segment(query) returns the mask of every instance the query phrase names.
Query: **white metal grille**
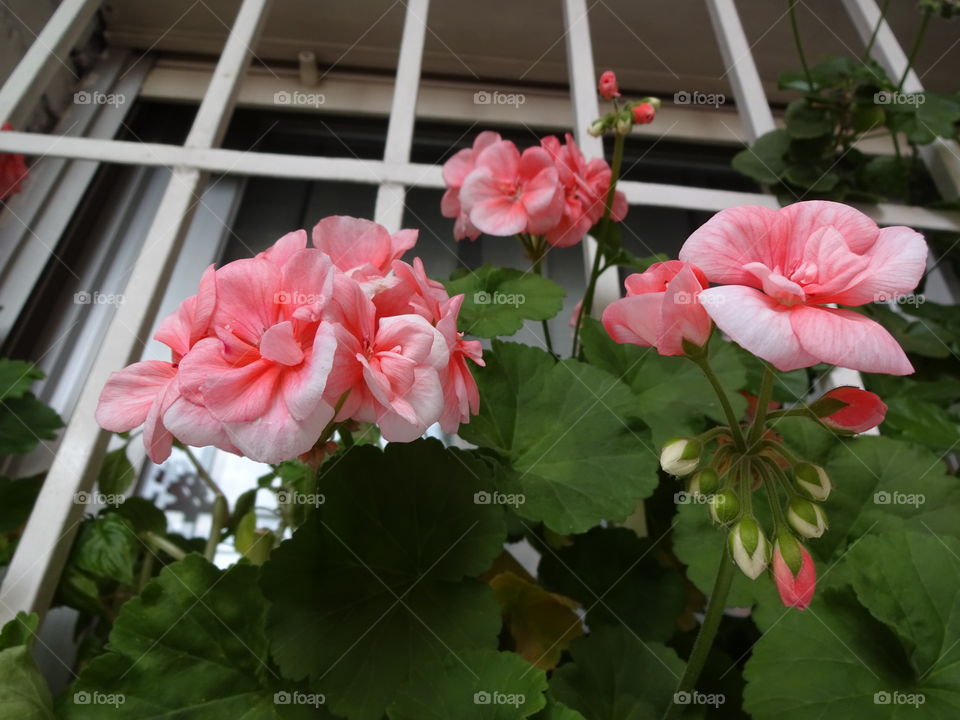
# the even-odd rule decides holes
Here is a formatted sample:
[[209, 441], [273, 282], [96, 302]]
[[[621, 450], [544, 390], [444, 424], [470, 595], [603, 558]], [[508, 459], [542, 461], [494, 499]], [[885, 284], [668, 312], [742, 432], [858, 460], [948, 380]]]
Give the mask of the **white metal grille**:
[[[91, 488], [109, 438], [92, 420], [98, 395], [110, 372], [139, 356], [208, 173], [368, 183], [378, 186], [375, 219], [395, 231], [401, 223], [406, 191], [412, 187], [442, 188], [441, 168], [410, 162], [429, 0], [408, 0], [383, 160], [379, 161], [243, 152], [218, 147], [234, 107], [239, 86], [269, 9], [269, 0], [243, 0], [186, 142], [181, 146], [18, 132], [0, 132], [0, 152], [19, 152], [35, 156], [171, 168], [172, 174], [150, 230], [128, 279], [128, 301], [117, 309], [67, 427], [41, 493], [0, 592], [0, 625], [20, 610], [46, 611], [84, 508], [73, 502], [74, 493]], [[64, 0], [0, 92], [0, 122], [21, 117], [34, 91], [48, 79], [59, 55], [70, 48], [99, 6], [95, 0]], [[733, 0], [706, 0], [747, 138], [753, 139], [776, 126]], [[571, 100], [577, 139], [589, 157], [601, 155], [601, 142], [584, 131], [598, 112], [587, 0], [562, 0]], [[714, 211], [739, 204], [778, 205], [772, 195], [642, 182], [624, 182], [621, 186], [631, 204]], [[960, 214], [885, 204], [868, 210], [878, 222], [932, 229], [960, 230]], [[955, 144], [938, 141], [926, 156], [944, 196], [955, 198], [960, 190], [960, 157]], [[907, 60], [889, 28], [882, 26], [876, 41], [876, 54], [891, 76], [901, 75]], [[862, 38], [868, 38], [880, 14], [874, 0], [842, 0]], [[620, 294], [615, 274], [610, 272], [598, 285], [599, 306]], [[588, 238], [583, 246], [588, 269], [596, 244]], [[922, 90], [916, 76], [910, 76], [905, 91]]]

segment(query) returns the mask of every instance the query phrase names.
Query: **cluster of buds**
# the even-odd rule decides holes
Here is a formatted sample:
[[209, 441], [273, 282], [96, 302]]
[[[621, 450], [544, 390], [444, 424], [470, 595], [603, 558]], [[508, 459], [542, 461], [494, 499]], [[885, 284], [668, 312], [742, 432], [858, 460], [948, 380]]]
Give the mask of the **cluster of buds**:
[[[729, 528], [727, 546], [731, 558], [746, 576], [756, 579], [769, 568], [783, 604], [803, 610], [811, 603], [816, 583], [816, 573], [813, 559], [803, 543], [822, 536], [828, 527], [827, 516], [821, 505], [830, 496], [832, 484], [825, 468], [801, 459], [785, 447], [773, 432], [751, 435], [751, 440], [739, 443], [729, 428], [716, 428], [696, 438], [681, 438], [669, 441], [662, 449], [660, 461], [664, 472], [687, 481], [687, 495], [704, 499], [714, 522]], [[860, 389], [843, 387], [832, 390], [802, 411], [784, 410], [776, 413], [806, 415], [842, 436], [861, 432], [882, 422], [886, 408], [876, 395]], [[753, 492], [764, 487], [773, 522], [772, 534], [767, 536], [753, 511]], [[716, 449], [707, 449], [715, 442]]]
[[603, 98], [612, 102], [614, 107], [612, 111], [606, 114], [592, 123], [588, 130], [589, 134], [596, 137], [602, 136], [609, 130], [621, 135], [627, 135], [634, 125], [647, 124], [652, 122], [661, 104], [660, 99], [653, 97], [647, 97], [636, 101], [622, 102], [615, 74], [611, 71], [605, 71], [600, 77], [598, 83], [598, 92]]

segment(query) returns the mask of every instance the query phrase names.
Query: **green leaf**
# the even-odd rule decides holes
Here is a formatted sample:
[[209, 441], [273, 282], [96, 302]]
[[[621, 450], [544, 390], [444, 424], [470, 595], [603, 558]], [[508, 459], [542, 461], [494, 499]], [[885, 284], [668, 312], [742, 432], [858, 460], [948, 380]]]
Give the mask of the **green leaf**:
[[32, 363], [4, 358], [0, 358], [0, 400], [4, 400], [21, 397], [28, 392], [32, 384], [44, 377], [44, 373], [35, 367]]
[[[696, 434], [704, 429], [706, 417], [726, 425], [726, 419], [715, 393], [700, 369], [686, 358], [660, 356], [655, 349], [615, 343], [596, 320], [588, 319], [581, 334], [586, 359], [592, 364], [619, 378], [632, 389], [636, 397], [636, 413], [652, 430], [654, 444], [657, 448], [669, 439]], [[747, 401], [735, 391], [744, 387], [747, 378], [741, 351], [731, 344], [716, 340], [711, 343], [711, 363], [738, 416], [743, 415]]]
[[445, 282], [446, 289], [451, 296], [463, 293], [465, 297], [459, 316], [459, 330], [475, 336], [488, 338], [512, 335], [522, 327], [524, 320], [548, 320], [560, 312], [565, 291], [561, 286], [530, 271], [524, 272], [514, 269], [486, 265], [473, 271], [468, 271]]
[[795, 100], [789, 104], [783, 118], [787, 126], [787, 132], [793, 137], [802, 139], [819, 137], [833, 132], [833, 119], [826, 108], [812, 106], [805, 100]]
[[32, 656], [32, 647], [39, 620], [36, 615], [20, 612], [0, 630], [0, 717], [11, 720], [54, 720], [53, 703], [50, 691]]
[[829, 192], [835, 188], [841, 177], [828, 169], [824, 170], [820, 166], [803, 163], [790, 164], [784, 174], [783, 179], [795, 186], [811, 192], [822, 193]]
[[548, 698], [546, 707], [540, 712], [533, 716], [535, 720], [586, 720], [582, 714], [569, 708], [558, 701]]
[[151, 532], [161, 535], [166, 534], [167, 526], [165, 514], [150, 501], [144, 498], [134, 496], [128, 498], [120, 505], [109, 512], [115, 512], [129, 520], [137, 533]]
[[57, 413], [34, 397], [31, 393], [25, 393], [19, 396], [6, 399], [0, 403], [0, 455], [24, 454], [31, 451], [43, 440], [53, 440], [56, 436], [55, 431], [63, 427], [63, 423]]
[[12, 479], [0, 476], [0, 534], [13, 532], [25, 524], [33, 507], [43, 483], [43, 476], [35, 476], [27, 478]]
[[864, 186], [877, 193], [888, 198], [899, 198], [906, 197], [908, 190], [908, 177], [907, 168], [904, 162], [894, 156], [881, 156], [870, 159], [862, 169], [862, 182]]
[[790, 147], [790, 134], [785, 130], [779, 129], [768, 132], [756, 140], [752, 146], [736, 154], [732, 161], [732, 168], [762, 184], [775, 184], [781, 179], [787, 167], [785, 157]]
[[673, 698], [675, 686], [684, 668], [684, 664], [672, 649], [654, 642], [644, 644], [623, 628], [602, 627], [574, 643], [571, 650], [573, 662], [557, 669], [551, 678], [549, 696], [593, 720], [660, 720]]
[[[222, 572], [198, 555], [193, 555], [167, 566], [140, 594], [123, 605], [110, 634], [108, 651], [92, 660], [60, 701], [60, 716], [66, 720], [100, 720], [105, 717], [121, 720], [155, 720], [174, 718], [242, 718], [246, 720], [272, 720], [297, 717], [329, 717], [325, 712], [315, 713], [311, 705], [275, 704], [275, 693], [291, 695], [291, 683], [284, 682], [268, 664], [268, 648], [264, 627], [267, 605], [257, 588], [257, 568], [243, 563]], [[112, 705], [107, 701], [110, 697], [123, 699]]]
[[143, 547], [137, 537], [132, 523], [124, 517], [115, 513], [109, 513], [99, 517], [86, 521], [82, 527], [71, 557], [70, 565], [102, 581], [116, 581], [126, 585], [133, 585], [134, 567], [139, 553]]
[[126, 445], [106, 453], [98, 478], [98, 486], [101, 492], [107, 495], [112, 495], [118, 498], [124, 494], [136, 478], [136, 471], [126, 455]]
[[802, 720], [811, 717], [868, 717], [880, 720], [916, 717], [946, 720], [960, 715], [960, 676], [955, 669], [960, 661], [960, 541], [952, 537], [939, 537], [928, 531], [907, 531], [902, 528], [881, 535], [871, 534], [860, 541], [843, 560], [845, 576], [850, 578], [855, 595], [848, 589], [835, 589], [821, 594], [807, 612], [789, 612], [769, 628], [757, 645], [746, 669], [745, 707], [756, 720], [771, 718]]
[[514, 653], [490, 651], [471, 651], [463, 653], [458, 657], [449, 656], [440, 661], [416, 667], [410, 680], [389, 707], [387, 713], [390, 720], [502, 720], [524, 719], [545, 706], [546, 677], [543, 671], [535, 668]]
[[476, 501], [476, 496], [490, 487], [484, 465], [433, 440], [421, 440], [406, 444], [390, 443], [384, 451], [372, 446], [358, 446], [323, 468], [320, 485], [326, 500], [295, 533], [292, 539], [281, 544], [262, 568], [262, 589], [272, 602], [269, 630], [273, 654], [285, 676], [297, 679], [309, 676], [312, 688], [326, 694], [331, 710], [352, 720], [378, 720], [404, 684], [421, 664], [472, 649], [494, 649], [501, 624], [500, 611], [488, 586], [467, 577], [485, 571], [501, 550], [506, 534], [503, 508]]
[[514, 511], [527, 519], [544, 522], [550, 529], [561, 533], [582, 532], [604, 520], [623, 520], [632, 512], [638, 499], [648, 496], [657, 484], [657, 456], [646, 427], [635, 418], [636, 398], [616, 378], [593, 366], [573, 360], [556, 361], [550, 354], [530, 346], [494, 341], [492, 352], [485, 354], [486, 367], [475, 370], [481, 398], [480, 413], [459, 431], [464, 440], [497, 451], [509, 467], [508, 482], [500, 488], [506, 493], [523, 495], [523, 501]]
[[683, 579], [676, 569], [661, 563], [652, 540], [639, 537], [628, 528], [596, 528], [585, 534], [571, 538], [573, 543], [556, 551], [543, 551], [538, 571], [539, 579], [548, 589], [578, 600], [586, 610], [586, 622], [592, 629], [602, 625], [625, 626], [641, 638], [666, 641], [673, 635], [677, 619], [683, 610], [685, 602], [685, 589]]
[[943, 451], [952, 449], [960, 435], [960, 426], [952, 416], [942, 407], [915, 397], [883, 397], [888, 407], [881, 432], [888, 433], [892, 430], [906, 440]]

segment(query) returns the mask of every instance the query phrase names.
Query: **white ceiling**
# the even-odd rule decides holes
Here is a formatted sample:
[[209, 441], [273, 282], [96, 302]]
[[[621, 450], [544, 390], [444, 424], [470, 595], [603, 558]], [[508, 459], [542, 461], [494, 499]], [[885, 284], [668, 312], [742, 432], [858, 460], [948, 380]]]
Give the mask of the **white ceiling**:
[[[561, 1], [555, 0], [434, 0], [431, 5], [423, 67], [424, 74], [488, 81], [495, 85], [543, 83], [565, 85], [567, 76]], [[597, 69], [615, 68], [625, 88], [668, 95], [680, 90], [731, 93], [703, 0], [587, 0]], [[390, 72], [395, 66], [406, 4], [398, 0], [275, 0], [256, 55], [266, 62], [295, 62], [299, 50], [314, 50], [322, 66]], [[169, 0], [161, 3], [141, 0], [111, 0], [103, 7], [111, 44], [193, 55], [213, 55], [220, 50], [239, 3], [235, 0]], [[737, 5], [760, 72], [774, 101], [787, 98], [775, 90], [779, 71], [798, 66], [786, 14], [787, 0], [738, 0]], [[862, 46], [839, 0], [801, 0], [798, 10], [808, 57], [860, 53]], [[932, 90], [957, 91], [960, 56], [960, 23], [934, 19], [917, 63], [925, 85]], [[892, 0], [890, 20], [902, 44], [908, 48], [919, 20], [916, 0]]]

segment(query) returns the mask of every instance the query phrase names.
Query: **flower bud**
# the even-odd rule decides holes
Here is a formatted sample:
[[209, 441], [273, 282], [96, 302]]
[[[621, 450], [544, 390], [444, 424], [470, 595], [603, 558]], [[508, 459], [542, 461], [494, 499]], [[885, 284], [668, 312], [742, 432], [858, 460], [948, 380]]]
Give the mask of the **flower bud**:
[[778, 536], [774, 549], [772, 565], [774, 578], [782, 603], [787, 607], [794, 607], [802, 610], [809, 606], [814, 593], [816, 582], [816, 571], [814, 563], [809, 553], [793, 536], [786, 532], [781, 532]]
[[811, 411], [828, 427], [841, 434], [859, 434], [876, 427], [884, 421], [887, 406], [876, 394], [856, 387], [842, 386], [829, 391], [810, 406]]
[[692, 495], [711, 495], [715, 493], [719, 487], [719, 477], [716, 471], [712, 468], [706, 468], [693, 474], [689, 482], [688, 489], [688, 493]]
[[820, 506], [808, 500], [798, 497], [792, 499], [788, 508], [787, 521], [798, 534], [805, 538], [814, 538], [821, 537], [827, 528], [827, 522], [824, 512]]
[[725, 489], [710, 496], [709, 501], [709, 511], [714, 521], [720, 524], [727, 524], [735, 520], [739, 513], [740, 507], [739, 501], [735, 493], [729, 489]]
[[662, 448], [660, 460], [661, 467], [667, 473], [679, 477], [687, 476], [694, 471], [699, 463], [701, 448], [700, 443], [692, 439], [683, 438], [670, 441]]
[[793, 468], [795, 486], [811, 498], [821, 502], [827, 499], [832, 489], [832, 484], [824, 468], [810, 463], [800, 463]]
[[728, 536], [728, 544], [731, 555], [736, 563], [743, 573], [752, 579], [756, 579], [768, 566], [770, 551], [769, 544], [757, 522], [753, 517], [747, 516], [737, 523]]
[[609, 100], [620, 96], [616, 77], [614, 73], [608, 70], [601, 74], [598, 83], [598, 89], [599, 93], [604, 99]]
[[607, 124], [604, 119], [598, 119], [591, 124], [587, 130], [588, 134], [594, 137], [599, 137], [603, 135], [606, 129]]
[[632, 109], [632, 118], [634, 123], [639, 124], [649, 124], [654, 120], [656, 112], [652, 104], [645, 102], [635, 105]]
[[618, 115], [616, 121], [615, 126], [617, 134], [627, 134], [631, 131], [633, 123], [632, 119], [632, 115], [630, 111], [625, 111]]

